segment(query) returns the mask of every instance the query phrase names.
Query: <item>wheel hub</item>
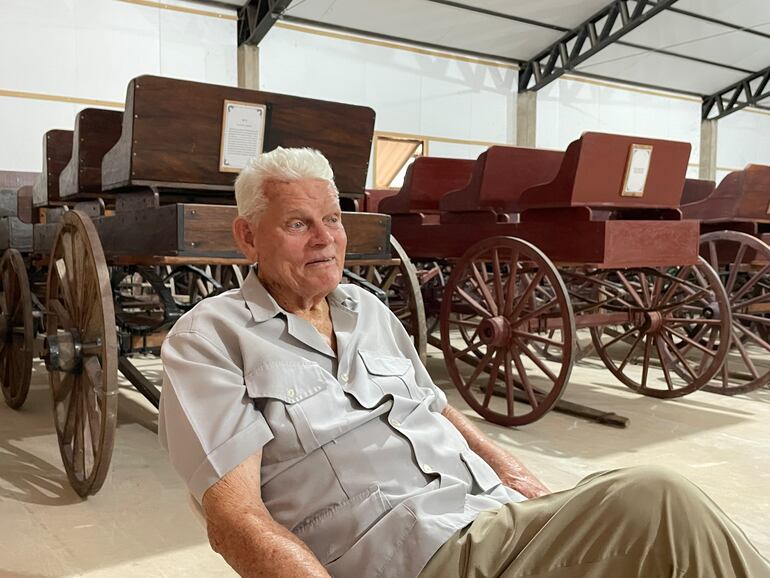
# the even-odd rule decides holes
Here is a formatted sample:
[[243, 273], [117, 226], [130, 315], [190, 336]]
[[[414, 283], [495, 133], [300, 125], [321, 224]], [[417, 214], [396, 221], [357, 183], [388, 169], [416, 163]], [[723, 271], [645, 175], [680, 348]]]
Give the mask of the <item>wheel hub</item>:
[[484, 319], [479, 326], [479, 335], [481, 340], [485, 345], [497, 347], [502, 347], [507, 345], [511, 336], [511, 326], [509, 321], [503, 316], [496, 316], [490, 318]]
[[664, 317], [662, 313], [658, 311], [649, 311], [645, 313], [645, 323], [644, 330], [646, 334], [654, 334], [659, 332], [663, 326], [665, 321]]
[[45, 352], [43, 358], [48, 371], [61, 371], [69, 373], [77, 373], [81, 371], [82, 367], [82, 343], [80, 339], [79, 332], [75, 329], [55, 335], [50, 335], [46, 337]]

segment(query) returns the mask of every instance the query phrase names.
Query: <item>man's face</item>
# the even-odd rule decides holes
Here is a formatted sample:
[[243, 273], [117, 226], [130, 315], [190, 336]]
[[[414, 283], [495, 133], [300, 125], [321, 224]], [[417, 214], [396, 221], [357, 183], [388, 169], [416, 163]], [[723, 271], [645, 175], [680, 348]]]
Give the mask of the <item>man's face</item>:
[[269, 182], [265, 184], [265, 193], [268, 203], [256, 229], [255, 240], [260, 276], [266, 282], [298, 297], [308, 299], [329, 294], [340, 282], [342, 275], [347, 239], [341, 220], [341, 214], [338, 200], [329, 182], [315, 179], [304, 179], [290, 182]]

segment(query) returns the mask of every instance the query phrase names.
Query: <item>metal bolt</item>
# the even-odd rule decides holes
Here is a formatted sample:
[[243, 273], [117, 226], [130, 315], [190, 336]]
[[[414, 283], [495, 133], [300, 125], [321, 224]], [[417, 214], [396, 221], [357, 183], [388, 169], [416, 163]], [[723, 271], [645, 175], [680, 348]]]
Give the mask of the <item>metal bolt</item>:
[[193, 247], [197, 246], [196, 245], [196, 242], [190, 242], [190, 246]]
[[196, 215], [197, 213], [197, 211], [195, 210], [191, 210], [191, 215]]

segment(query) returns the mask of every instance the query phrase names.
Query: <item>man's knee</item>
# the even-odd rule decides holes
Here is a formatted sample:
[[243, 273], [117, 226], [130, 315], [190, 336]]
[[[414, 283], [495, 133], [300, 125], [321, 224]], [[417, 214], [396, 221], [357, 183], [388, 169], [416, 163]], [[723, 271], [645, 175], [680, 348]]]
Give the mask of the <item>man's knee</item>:
[[683, 476], [671, 469], [658, 466], [647, 465], [631, 467], [616, 471], [613, 482], [613, 494], [622, 504], [625, 509], [637, 510], [642, 514], [647, 510], [651, 515], [656, 513], [649, 508], [665, 508], [673, 513], [679, 510], [688, 510], [705, 505], [709, 499], [691, 482]]

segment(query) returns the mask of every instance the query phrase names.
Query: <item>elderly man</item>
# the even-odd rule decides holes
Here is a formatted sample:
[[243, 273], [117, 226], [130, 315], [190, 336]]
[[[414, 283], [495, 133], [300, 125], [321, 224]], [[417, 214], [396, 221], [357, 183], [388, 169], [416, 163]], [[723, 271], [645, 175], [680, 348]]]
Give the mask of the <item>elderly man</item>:
[[258, 266], [240, 288], [202, 302], [178, 321], [163, 346], [164, 382], [160, 413], [160, 437], [175, 467], [204, 509], [211, 544], [240, 575], [274, 577], [445, 577], [540, 576], [557, 577], [770, 576], [770, 567], [733, 523], [695, 487], [677, 475], [654, 468], [636, 468], [595, 474], [570, 491], [551, 493], [515, 459], [495, 445], [450, 405], [429, 377], [400, 321], [372, 295], [352, 285], [340, 285], [347, 242], [331, 168], [318, 151], [280, 148], [256, 158], [237, 178], [236, 191], [239, 212], [232, 229], [241, 251]]

